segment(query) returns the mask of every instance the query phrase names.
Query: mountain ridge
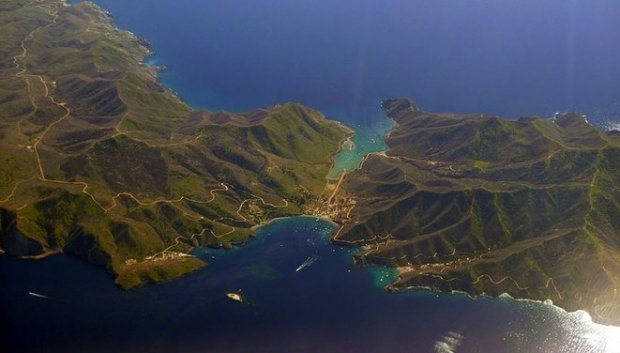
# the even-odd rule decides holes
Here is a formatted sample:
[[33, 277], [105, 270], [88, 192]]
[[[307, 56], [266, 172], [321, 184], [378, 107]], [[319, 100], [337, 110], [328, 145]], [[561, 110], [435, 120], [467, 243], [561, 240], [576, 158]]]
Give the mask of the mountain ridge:
[[398, 124], [386, 140], [388, 151], [370, 155], [359, 168], [348, 175], [339, 196], [351, 205], [334, 240], [336, 244], [363, 248], [355, 260], [360, 263], [396, 267], [400, 273], [399, 281], [388, 287], [393, 290], [421, 287], [442, 291], [461, 291], [474, 295], [487, 294], [495, 296], [506, 293], [518, 298], [545, 300], [549, 299], [568, 310], [586, 310], [600, 323], [619, 324], [620, 312], [615, 290], [620, 282], [620, 236], [620, 225], [614, 216], [620, 212], [618, 188], [620, 160], [620, 139], [588, 124], [586, 117], [573, 113], [558, 114], [554, 119], [524, 118], [514, 121], [478, 114], [439, 114], [423, 112], [409, 99], [384, 100], [385, 112]]
[[0, 93], [0, 111], [4, 112], [0, 127], [0, 246], [7, 255], [33, 259], [64, 252], [108, 269], [121, 287], [128, 288], [174, 278], [204, 266], [203, 261], [191, 255], [190, 250], [197, 246], [229, 247], [245, 242], [254, 234], [256, 226], [276, 217], [299, 215], [320, 196], [333, 158], [352, 131], [318, 112], [295, 103], [289, 103], [245, 113], [194, 111], [170, 90], [158, 84], [155, 70], [143, 64], [150, 51], [138, 37], [115, 27], [109, 15], [93, 3], [85, 2], [69, 6], [60, 1], [47, 0], [36, 2], [16, 1], [4, 5], [0, 14], [8, 34], [0, 48], [7, 55], [1, 64], [4, 89]]

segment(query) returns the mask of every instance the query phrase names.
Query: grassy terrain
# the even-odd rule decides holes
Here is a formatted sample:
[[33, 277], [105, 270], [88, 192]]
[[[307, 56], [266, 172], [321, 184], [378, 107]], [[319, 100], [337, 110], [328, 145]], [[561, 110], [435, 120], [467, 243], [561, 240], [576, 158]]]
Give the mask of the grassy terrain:
[[334, 238], [335, 243], [363, 248], [356, 258], [358, 262], [398, 267], [401, 278], [389, 288], [429, 287], [436, 290], [498, 295], [506, 292], [519, 298], [550, 299], [569, 310], [586, 309], [599, 322], [619, 324], [620, 244], [620, 135], [597, 130], [578, 114], [560, 114], [553, 119], [527, 118], [514, 121], [483, 115], [432, 114], [420, 111], [409, 99], [387, 100], [384, 107], [397, 126], [388, 139], [389, 152], [369, 155], [360, 168], [326, 186], [331, 158], [351, 132], [313, 110], [291, 103], [244, 113], [194, 111], [156, 81], [156, 73], [142, 63], [149, 52], [139, 39], [114, 27], [108, 15], [89, 2], [67, 7], [57, 0], [0, 2], [0, 208], [0, 255], [39, 258], [61, 251], [106, 268], [125, 289], [172, 279], [200, 268], [206, 264], [188, 253], [198, 245], [230, 248], [253, 237], [255, 227], [275, 217], [311, 213], [328, 216], [344, 224]]
[[89, 1], [68, 7], [58, 0], [16, 1], [0, 3], [0, 81], [0, 249], [12, 256], [35, 258], [62, 251], [107, 268], [122, 288], [132, 288], [142, 284], [172, 279], [203, 266], [203, 261], [186, 254], [194, 247], [201, 245], [225, 247], [243, 243], [254, 234], [254, 227], [279, 216], [303, 214], [314, 203], [323, 190], [331, 159], [350, 132], [314, 110], [291, 103], [241, 114], [194, 111], [171, 92], [158, 84], [155, 71], [142, 63], [149, 52], [133, 34], [116, 29], [107, 14]]
[[350, 174], [345, 182], [343, 196], [354, 198], [356, 204], [335, 239], [339, 244], [363, 247], [358, 262], [398, 267], [401, 278], [390, 288], [428, 287], [443, 291], [464, 291], [473, 295], [509, 293], [515, 297], [544, 300], [549, 299], [569, 310], [586, 309], [599, 322], [620, 324], [620, 299], [617, 295], [620, 278], [620, 142], [615, 134], [604, 132], [588, 124], [584, 117], [571, 113], [556, 116], [553, 120], [526, 118], [516, 121], [481, 115], [436, 114], [419, 111], [410, 100], [400, 99], [383, 102], [387, 113], [398, 124], [387, 140], [389, 149], [385, 155], [370, 155], [361, 168]]

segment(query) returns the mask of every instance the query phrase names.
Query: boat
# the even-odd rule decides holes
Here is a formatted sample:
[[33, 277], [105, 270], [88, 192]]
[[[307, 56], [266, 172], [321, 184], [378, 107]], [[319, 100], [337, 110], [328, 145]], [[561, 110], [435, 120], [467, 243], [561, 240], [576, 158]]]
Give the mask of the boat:
[[43, 299], [47, 299], [48, 297], [42, 294], [41, 294], [34, 292], [29, 292], [28, 294], [31, 296]]
[[308, 257], [296, 270], [296, 272], [298, 272], [307, 267], [312, 265], [318, 258], [318, 256], [310, 256], [312, 257]]
[[240, 294], [232, 292], [230, 292], [226, 294], [227, 297], [232, 300], [235, 301], [242, 303], [243, 303], [243, 298]]

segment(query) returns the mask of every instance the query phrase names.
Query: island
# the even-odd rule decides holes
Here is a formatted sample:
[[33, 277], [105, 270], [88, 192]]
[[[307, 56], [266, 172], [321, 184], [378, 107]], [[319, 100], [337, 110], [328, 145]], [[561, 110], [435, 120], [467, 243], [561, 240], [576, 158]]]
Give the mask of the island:
[[443, 292], [462, 292], [476, 296], [483, 294], [494, 296], [505, 294], [521, 299], [548, 300], [568, 310], [587, 310], [595, 321], [615, 325], [620, 324], [620, 177], [620, 134], [613, 132], [605, 132], [589, 124], [585, 116], [573, 113], [559, 113], [552, 119], [529, 117], [513, 120], [484, 115], [437, 114], [421, 111], [410, 99], [390, 99], [383, 102], [385, 113], [398, 124], [387, 138], [388, 151], [368, 155], [359, 168], [348, 174], [332, 203], [342, 225], [334, 237], [335, 244], [362, 248], [355, 260], [362, 265], [370, 264], [397, 268], [401, 276], [387, 288], [396, 291], [414, 288], [426, 288]]
[[121, 287], [128, 289], [147, 283], [172, 279], [202, 267], [205, 263], [190, 253], [197, 246], [230, 247], [244, 243], [255, 233], [255, 228], [277, 217], [300, 215], [315, 203], [323, 191], [333, 158], [353, 131], [317, 112], [293, 102], [244, 113], [194, 111], [170, 90], [157, 83], [157, 71], [143, 63], [151, 53], [145, 41], [115, 27], [108, 14], [90, 1], [68, 6], [60, 0], [34, 2], [18, 0], [0, 4], [0, 15], [4, 35], [1, 43], [0, 136], [0, 246], [2, 254], [28, 259], [37, 259], [62, 252], [106, 268]]
[[[354, 259], [360, 265], [388, 266], [399, 270], [399, 278], [386, 289], [394, 291], [422, 288], [438, 291], [552, 301], [567, 310], [587, 310], [597, 322], [619, 325], [620, 317], [620, 134], [599, 130], [577, 113], [558, 113], [554, 118], [527, 117], [516, 120], [478, 114], [431, 113], [422, 111], [408, 98], [384, 100], [383, 108], [396, 125], [387, 138], [387, 151], [366, 155], [357, 168], [330, 179], [334, 154], [351, 146], [353, 131], [317, 111], [293, 102], [242, 113], [194, 110], [156, 80], [159, 68], [144, 64], [151, 52], [147, 41], [114, 26], [109, 14], [89, 1], [69, 6], [61, 0], [16, 0], [0, 4], [3, 34], [0, 52], [0, 255], [36, 260], [61, 252], [107, 269], [118, 286], [127, 289], [177, 278], [207, 265], [191, 252], [197, 247], [229, 248], [243, 244], [255, 235], [256, 228], [280, 217], [307, 215], [326, 218], [340, 225], [333, 237], [334, 244], [360, 248]], [[301, 271], [317, 259], [310, 257], [295, 271]], [[227, 293], [231, 300], [244, 301], [239, 293]]]

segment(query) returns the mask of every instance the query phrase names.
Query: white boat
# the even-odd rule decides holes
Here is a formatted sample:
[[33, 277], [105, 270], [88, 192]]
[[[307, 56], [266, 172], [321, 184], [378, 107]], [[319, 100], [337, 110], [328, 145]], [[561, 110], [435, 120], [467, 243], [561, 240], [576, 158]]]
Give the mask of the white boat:
[[42, 294], [41, 294], [34, 292], [29, 292], [28, 294], [31, 296], [44, 299], [47, 299], [48, 297]]
[[308, 257], [296, 270], [296, 272], [298, 272], [307, 267], [312, 265], [318, 258], [318, 256], [310, 256], [312, 257]]
[[243, 298], [240, 294], [232, 292], [230, 292], [226, 294], [228, 298], [234, 301], [240, 302], [241, 303], [243, 302]]

